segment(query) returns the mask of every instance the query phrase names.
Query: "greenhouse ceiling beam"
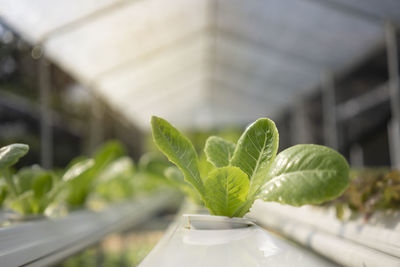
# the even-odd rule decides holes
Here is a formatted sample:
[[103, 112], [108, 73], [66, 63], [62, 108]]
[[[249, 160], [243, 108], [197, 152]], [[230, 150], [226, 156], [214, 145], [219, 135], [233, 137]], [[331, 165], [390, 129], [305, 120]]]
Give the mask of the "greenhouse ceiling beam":
[[344, 122], [357, 116], [381, 104], [385, 103], [389, 103], [390, 96], [388, 84], [384, 83], [386, 84], [381, 85], [374, 89], [360, 96], [351, 99], [337, 106], [336, 110], [338, 122]]
[[[333, 70], [331, 69], [323, 73], [322, 71], [320, 74], [322, 76], [327, 73], [332, 73], [336, 81], [340, 81], [345, 78], [349, 75], [356, 69], [364, 65], [366, 61], [376, 54], [385, 49], [385, 41], [382, 33], [382, 39], [378, 40], [373, 44], [363, 53], [346, 65], [339, 70]], [[317, 84], [312, 88], [308, 91], [303, 93], [304, 98], [311, 97], [316, 93], [314, 92], [321, 90], [321, 86], [323, 79], [319, 79]]]

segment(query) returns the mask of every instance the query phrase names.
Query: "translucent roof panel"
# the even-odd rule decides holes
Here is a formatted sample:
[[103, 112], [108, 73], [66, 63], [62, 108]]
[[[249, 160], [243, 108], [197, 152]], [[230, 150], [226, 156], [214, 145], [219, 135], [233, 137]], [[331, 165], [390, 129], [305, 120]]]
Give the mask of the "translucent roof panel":
[[34, 45], [40, 42], [48, 35], [66, 26], [95, 13], [105, 9], [122, 3], [122, 1], [114, 0], [34, 0], [35, 1], [29, 0], [0, 0], [0, 16], [17, 31], [17, 32]]
[[[198, 77], [188, 77], [188, 79], [181, 79], [179, 84], [169, 85], [164, 86], [164, 92], [154, 96], [151, 100], [146, 101], [145, 105], [137, 105], [141, 103], [132, 98], [132, 103], [120, 108], [124, 109], [123, 113], [130, 119], [143, 129], [148, 129], [150, 124], [150, 119], [152, 115], [160, 116], [168, 119], [172, 123], [181, 127], [188, 128], [195, 128], [204, 127], [204, 121], [202, 118], [201, 108], [206, 105], [205, 101], [204, 88], [208, 85], [208, 81], [197, 74]], [[193, 76], [196, 76], [195, 72], [193, 72]]]
[[199, 33], [191, 39], [183, 40], [173, 46], [169, 49], [158, 51], [148, 56], [141, 60], [136, 60], [122, 68], [117, 69], [102, 76], [97, 79], [94, 84], [98, 91], [107, 96], [110, 92], [114, 92], [109, 97], [123, 106], [134, 101], [136, 106], [143, 106], [147, 102], [154, 98], [159, 98], [161, 95], [168, 94], [167, 86], [172, 87], [187, 80], [192, 80], [192, 77], [200, 77], [206, 79], [209, 63], [207, 56], [208, 49], [211, 43], [210, 35]]
[[275, 116], [284, 108], [294, 104], [298, 97], [316, 87], [320, 82], [322, 73], [340, 71], [366, 55], [385, 39], [383, 20], [399, 21], [400, 11], [399, 1], [395, 0], [246, 0], [176, 0], [166, 1], [158, 0], [136, 1], [82, 0], [59, 1], [47, 0], [30, 1], [26, 0], [0, 0], [1, 17], [24, 37], [34, 43], [43, 41], [45, 55], [58, 65], [111, 104], [125, 116], [146, 130], [151, 114], [163, 116], [180, 127], [211, 127], [223, 124], [245, 124], [261, 116]]
[[217, 66], [215, 76], [220, 79], [241, 79], [240, 85], [245, 83], [249, 85], [244, 89], [264, 92], [264, 88], [270, 88], [272, 87], [281, 89], [285, 91], [296, 90], [300, 88], [309, 88], [314, 85], [312, 82], [319, 78], [319, 67], [313, 64], [308, 64], [284, 54], [260, 47], [244, 40], [240, 40], [233, 38], [229, 38], [222, 35], [217, 38], [217, 49], [216, 62]]
[[377, 40], [382, 37], [382, 26], [358, 16], [352, 16], [340, 11], [321, 4], [317, 1], [295, 0], [251, 0], [247, 1], [235, 0], [219, 0], [218, 29], [221, 35], [232, 35], [238, 39], [244, 39], [249, 42], [256, 43], [265, 49], [285, 54], [292, 58], [303, 60], [307, 64], [313, 64], [324, 68], [337, 69], [363, 51], [375, 45]]
[[63, 66], [80, 79], [89, 82], [117, 68], [122, 68], [133, 61], [140, 60], [160, 50], [169, 49], [182, 40], [190, 38], [207, 27], [207, 2], [194, 0], [177, 0], [171, 1], [150, 0], [146, 1], [133, 1], [122, 7], [112, 9], [107, 13], [80, 26], [54, 35], [45, 44], [45, 51], [53, 60]]

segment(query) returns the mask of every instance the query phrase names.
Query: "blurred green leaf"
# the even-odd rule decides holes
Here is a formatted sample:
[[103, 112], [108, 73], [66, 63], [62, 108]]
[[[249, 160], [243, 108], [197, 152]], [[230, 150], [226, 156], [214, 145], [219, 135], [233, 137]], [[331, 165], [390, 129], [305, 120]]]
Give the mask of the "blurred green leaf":
[[0, 148], [0, 171], [13, 165], [18, 162], [18, 160], [26, 154], [29, 150], [29, 146], [25, 144], [10, 144], [12, 145], [5, 146]]
[[153, 175], [163, 177], [165, 169], [171, 166], [171, 163], [167, 160], [160, 154], [152, 152], [148, 153], [146, 153], [142, 155], [138, 163], [140, 171], [144, 171], [145, 172], [150, 173]]
[[7, 196], [8, 191], [7, 189], [7, 185], [3, 183], [0, 182], [0, 209], [2, 205]]
[[188, 196], [193, 202], [197, 204], [201, 204], [202, 202], [201, 197], [190, 184], [185, 181], [182, 173], [178, 168], [171, 166], [165, 170], [165, 176], [174, 186], [178, 188]]
[[88, 159], [82, 159], [73, 165], [77, 167], [79, 171], [81, 166], [85, 170], [82, 172], [73, 179], [68, 180], [69, 189], [66, 197], [66, 201], [69, 207], [74, 209], [83, 207], [87, 200], [91, 192], [95, 191], [94, 188], [95, 184], [95, 180], [100, 177], [100, 173], [106, 169], [108, 165], [125, 154], [125, 150], [122, 145], [122, 144], [116, 141], [108, 141], [98, 149], [93, 156], [94, 164], [93, 162], [93, 166]]
[[[351, 170], [351, 181], [349, 186], [342, 196], [332, 201], [325, 204], [326, 205], [342, 205], [349, 208], [353, 213], [364, 214], [367, 219], [368, 217], [377, 210], [385, 210], [394, 209], [398, 210], [400, 206], [400, 171], [396, 170], [390, 170], [386, 168], [364, 168], [366, 169]], [[337, 214], [338, 218], [341, 214]]]
[[52, 172], [44, 169], [36, 165], [23, 168], [13, 176], [18, 191], [18, 195], [10, 198], [11, 208], [12, 208], [20, 213], [25, 215], [30, 214], [38, 214], [43, 213], [46, 208], [51, 204], [54, 199], [55, 195], [50, 193], [56, 186], [57, 180]]
[[37, 176], [34, 180], [32, 184], [32, 189], [34, 193], [34, 197], [38, 200], [40, 200], [46, 197], [46, 196], [51, 190], [53, 186], [53, 178], [51, 174], [49, 173], [44, 173], [42, 174]]
[[67, 169], [62, 178], [63, 181], [69, 181], [75, 179], [87, 171], [95, 165], [95, 161], [92, 159], [85, 158], [81, 158], [80, 161], [77, 162]]
[[36, 208], [31, 202], [35, 193], [31, 190], [26, 191], [17, 197], [12, 199], [10, 202], [9, 206], [15, 211], [21, 214], [25, 215], [34, 214], [36, 209]]
[[133, 161], [128, 157], [122, 157], [115, 160], [108, 165], [99, 175], [95, 189], [98, 194], [104, 199], [108, 201], [114, 201], [124, 199], [131, 197], [134, 193], [134, 180], [135, 169]]

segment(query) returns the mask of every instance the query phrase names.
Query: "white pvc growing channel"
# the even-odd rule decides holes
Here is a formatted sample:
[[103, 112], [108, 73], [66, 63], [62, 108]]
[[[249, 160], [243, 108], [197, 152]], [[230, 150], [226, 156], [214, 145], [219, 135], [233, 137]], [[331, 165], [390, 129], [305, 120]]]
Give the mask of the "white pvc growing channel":
[[187, 266], [196, 267], [205, 266], [209, 267], [213, 266], [217, 267], [224, 266], [237, 267], [250, 266], [305, 266], [309, 267], [316, 266], [335, 266], [334, 264], [308, 251], [294, 245], [263, 229], [250, 220], [241, 218], [231, 218], [219, 216], [201, 215], [178, 215], [175, 222], [157, 245], [144, 260], [140, 265], [141, 267], [160, 266]]
[[48, 266], [56, 263], [66, 258], [103, 239], [106, 235], [131, 228], [147, 221], [158, 212], [170, 206], [176, 199], [176, 194], [169, 192], [159, 193], [131, 201], [114, 204], [103, 211], [99, 212], [84, 210], [71, 212], [68, 216], [56, 219], [43, 219], [26, 222], [0, 228], [0, 266], [10, 267], [17, 266]]

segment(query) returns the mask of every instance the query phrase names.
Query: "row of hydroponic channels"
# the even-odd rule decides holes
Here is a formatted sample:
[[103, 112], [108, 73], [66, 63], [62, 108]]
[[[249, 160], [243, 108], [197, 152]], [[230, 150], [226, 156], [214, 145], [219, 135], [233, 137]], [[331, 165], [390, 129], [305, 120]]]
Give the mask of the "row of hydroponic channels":
[[[259, 119], [247, 128], [236, 144], [215, 136], [208, 139], [204, 150], [209, 164], [207, 168], [200, 168], [197, 154], [189, 140], [165, 120], [153, 116], [152, 123], [153, 135], [156, 145], [178, 168], [158, 164], [156, 174], [164, 173], [169, 179], [169, 183], [181, 188], [195, 203], [207, 207], [211, 215], [187, 215], [177, 220], [154, 251], [143, 261], [143, 266], [184, 266], [198, 259], [202, 266], [258, 266], [268, 264], [283, 266], [313, 266], [330, 265], [330, 263], [297, 248], [273, 236], [246, 218], [239, 218], [246, 215], [268, 225], [275, 226], [263, 218], [280, 217], [266, 209], [259, 209], [266, 203], [260, 200], [255, 203], [252, 212], [247, 214], [256, 199], [278, 202], [297, 206], [305, 204], [318, 204], [335, 198], [343, 193], [349, 183], [347, 163], [341, 155], [328, 148], [315, 145], [298, 145], [283, 151], [276, 156], [278, 148], [278, 133], [274, 123], [268, 119]], [[135, 188], [130, 182], [142, 179], [131, 179], [134, 173], [151, 173], [150, 164], [144, 164], [140, 172], [134, 172], [132, 162], [127, 158], [122, 156], [121, 147], [115, 143], [110, 143], [105, 146], [91, 159], [81, 159], [74, 161], [68, 169], [58, 174], [35, 167], [29, 169], [24, 177], [22, 169], [13, 175], [9, 167], [28, 151], [25, 145], [12, 145], [1, 149], [0, 168], [5, 179], [8, 196], [5, 201], [6, 206], [25, 214], [44, 212], [48, 214], [60, 214], [67, 208], [74, 209], [84, 204], [94, 187], [96, 192], [92, 206], [102, 206], [105, 201], [133, 195], [133, 191], [126, 188]], [[398, 262], [398, 258], [382, 255], [388, 267]], [[359, 265], [357, 261], [344, 262], [334, 258], [337, 262], [347, 265]], [[192, 206], [184, 212], [200, 212], [197, 207]], [[157, 180], [157, 184], [164, 179], [148, 179], [148, 174], [142, 186], [152, 180]], [[374, 261], [368, 262], [362, 261], [365, 266], [374, 266]], [[329, 257], [329, 253], [322, 254]]]
[[29, 147], [24, 144], [13, 144], [0, 148], [0, 203], [2, 207], [0, 214], [0, 261], [2, 266], [40, 266], [53, 264], [101, 240], [108, 234], [129, 229], [150, 219], [159, 212], [176, 204], [178, 195], [166, 187], [169, 183], [162, 175], [162, 171], [167, 165], [166, 161], [151, 153], [143, 155], [137, 165], [127, 156], [124, 148], [118, 141], [109, 141], [102, 146], [90, 157], [77, 157], [64, 169], [46, 170], [37, 165], [15, 169], [19, 159], [28, 153]]

